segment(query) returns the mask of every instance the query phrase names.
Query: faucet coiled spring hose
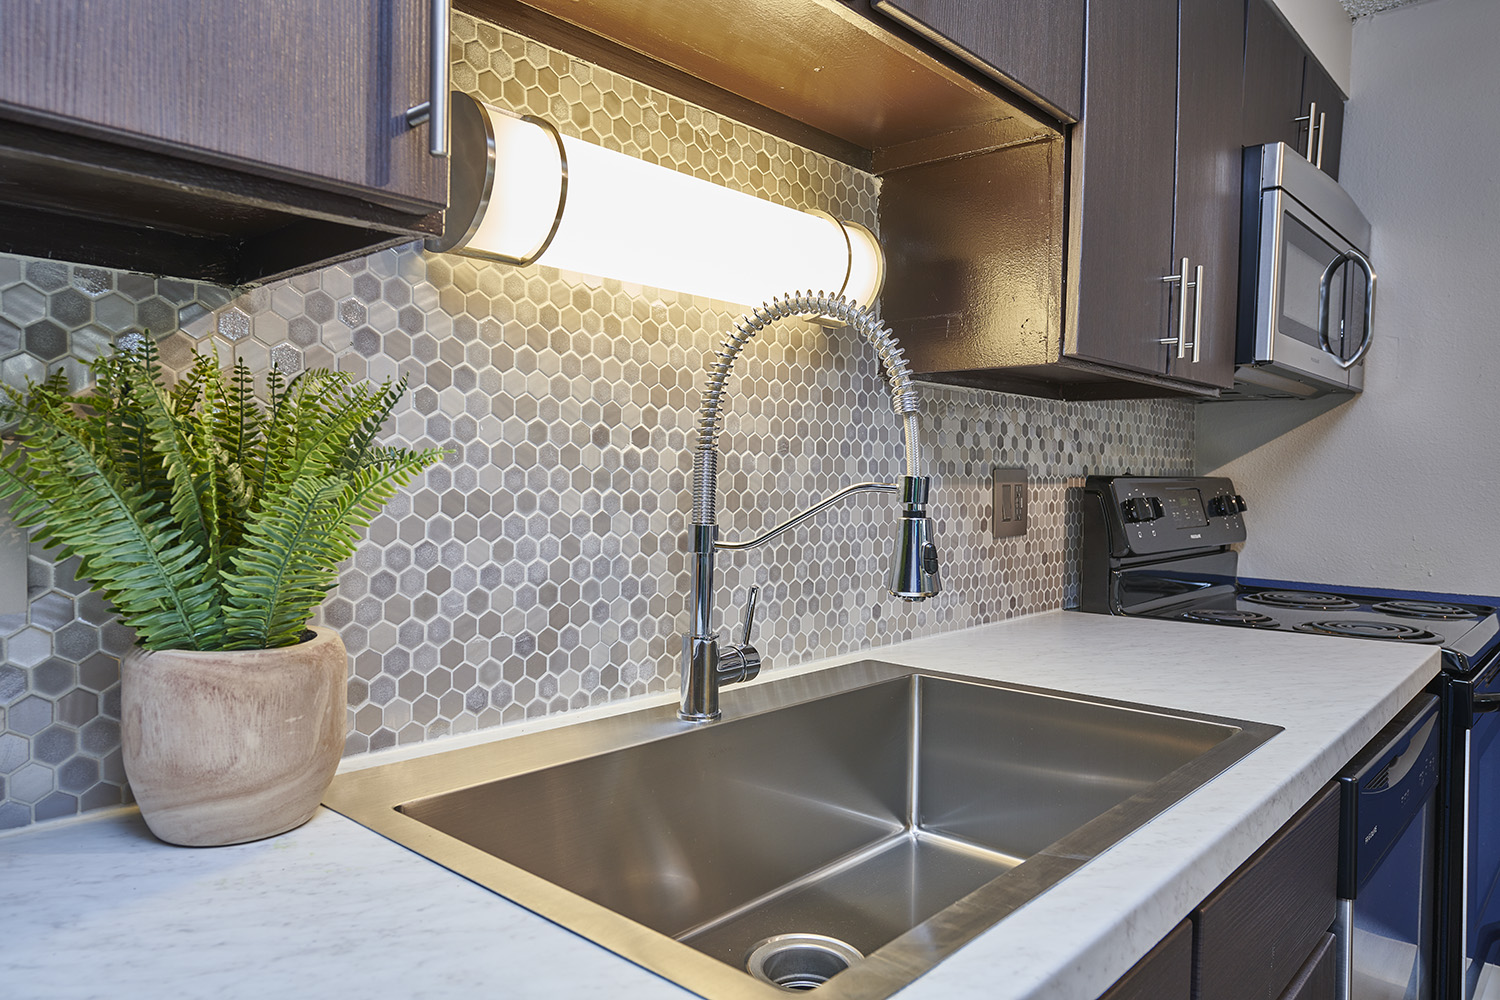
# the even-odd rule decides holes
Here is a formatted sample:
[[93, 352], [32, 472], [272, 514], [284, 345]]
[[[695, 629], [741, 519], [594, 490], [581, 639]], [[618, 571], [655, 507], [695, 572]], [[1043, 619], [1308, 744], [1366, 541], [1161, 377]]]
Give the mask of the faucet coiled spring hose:
[[891, 330], [870, 309], [836, 294], [794, 292], [786, 296], [779, 296], [740, 317], [706, 366], [706, 377], [697, 424], [698, 438], [694, 459], [693, 522], [697, 525], [716, 525], [717, 439], [727, 380], [739, 355], [754, 336], [774, 322], [790, 317], [825, 316], [853, 327], [874, 347], [880, 358], [895, 412], [902, 417], [906, 476], [919, 476], [921, 465], [918, 440], [918, 396], [908, 364]]

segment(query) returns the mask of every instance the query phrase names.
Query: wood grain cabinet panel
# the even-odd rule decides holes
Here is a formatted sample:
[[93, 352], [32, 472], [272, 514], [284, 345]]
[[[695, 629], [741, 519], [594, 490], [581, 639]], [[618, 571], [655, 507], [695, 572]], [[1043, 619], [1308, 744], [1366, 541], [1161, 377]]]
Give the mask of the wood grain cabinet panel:
[[404, 109], [427, 99], [429, 52], [426, 0], [297, 0], [287, 3], [204, 3], [199, 0], [5, 0], [0, 5], [0, 105], [6, 114], [100, 137], [339, 190], [412, 210], [441, 208], [446, 196], [446, 166], [429, 154], [426, 128], [409, 129], [401, 118]]
[[1081, 116], [1082, 92], [1085, 0], [874, 0], [873, 6], [1064, 120], [1075, 121]]
[[1331, 77], [1316, 59], [1309, 56], [1304, 67], [1303, 93], [1309, 109], [1315, 102], [1319, 113], [1318, 125], [1319, 131], [1313, 141], [1315, 153], [1321, 145], [1321, 168], [1337, 180], [1339, 170], [1345, 102], [1343, 94]]
[[1224, 113], [1240, 103], [1242, 83], [1235, 69], [1240, 63], [1245, 40], [1240, 0], [1181, 0], [1179, 11], [1176, 177], [1173, 260], [1189, 259], [1193, 281], [1202, 267], [1202, 283], [1190, 290], [1189, 330], [1173, 329], [1170, 336], [1188, 338], [1181, 353], [1171, 344], [1168, 372], [1175, 377], [1223, 389], [1233, 385], [1237, 315], [1242, 157], [1237, 116]]
[[[25, 188], [25, 198], [0, 197], [4, 250], [121, 266], [230, 283], [256, 280], [406, 240], [433, 230], [447, 197], [447, 160], [430, 155], [428, 127], [408, 128], [403, 111], [428, 99], [431, 11], [427, 0], [290, 0], [280, 3], [204, 3], [199, 0], [0, 0], [0, 179]], [[51, 237], [59, 246], [27, 241]]]
[[1335, 1000], [1337, 993], [1336, 965], [1337, 957], [1335, 936], [1331, 933], [1326, 935], [1282, 996], [1281, 1000]]
[[1322, 169], [1336, 178], [1338, 174], [1345, 97], [1315, 57], [1311, 55], [1291, 27], [1266, 0], [1247, 0], [1245, 16], [1244, 92], [1241, 119], [1241, 140], [1247, 147], [1283, 141], [1305, 155], [1311, 146], [1316, 151], [1318, 135], [1310, 130], [1319, 119], [1309, 119], [1313, 104], [1322, 116], [1323, 146]]
[[1247, 147], [1282, 141], [1299, 150], [1304, 150], [1306, 141], [1305, 124], [1296, 120], [1302, 113], [1302, 91], [1306, 54], [1299, 41], [1277, 12], [1264, 0], [1247, 0], [1245, 15], [1244, 95], [1242, 110], [1242, 141]]
[[1193, 912], [1195, 943], [1195, 1000], [1258, 1000], [1282, 996], [1326, 936], [1336, 914], [1337, 839], [1339, 806], [1336, 789], [1330, 784]]
[[1165, 374], [1172, 288], [1161, 279], [1172, 272], [1177, 40], [1177, 0], [1147, 0], [1126, 4], [1105, 0], [1092, 0], [1089, 7], [1084, 117], [1074, 134], [1074, 191], [1071, 205], [1077, 233], [1065, 351], [1069, 356], [1157, 374]]
[[1192, 979], [1192, 928], [1190, 920], [1180, 924], [1105, 993], [1099, 1000], [1190, 1000]]

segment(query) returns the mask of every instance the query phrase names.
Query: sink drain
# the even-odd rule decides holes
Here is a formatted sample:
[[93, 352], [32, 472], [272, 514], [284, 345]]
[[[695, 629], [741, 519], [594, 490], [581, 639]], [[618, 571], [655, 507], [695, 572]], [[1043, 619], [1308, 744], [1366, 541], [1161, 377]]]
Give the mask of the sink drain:
[[845, 942], [824, 935], [805, 933], [790, 933], [770, 937], [760, 942], [751, 950], [746, 969], [756, 978], [787, 991], [813, 990], [864, 957], [859, 951]]

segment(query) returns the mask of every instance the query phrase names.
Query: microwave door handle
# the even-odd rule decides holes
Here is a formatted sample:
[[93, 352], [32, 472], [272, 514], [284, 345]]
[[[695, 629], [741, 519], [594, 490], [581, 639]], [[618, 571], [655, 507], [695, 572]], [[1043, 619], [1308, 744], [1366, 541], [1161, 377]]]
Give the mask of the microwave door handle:
[[1341, 366], [1348, 369], [1359, 363], [1367, 353], [1372, 343], [1373, 319], [1377, 278], [1370, 261], [1363, 253], [1351, 248], [1347, 253], [1350, 259], [1361, 268], [1366, 278], [1363, 331], [1359, 346], [1347, 361], [1340, 361]]
[[[1345, 371], [1360, 362], [1368, 351], [1371, 344], [1373, 314], [1375, 299], [1376, 277], [1368, 257], [1352, 248], [1339, 254], [1328, 264], [1320, 280], [1319, 293], [1318, 333], [1320, 348], [1332, 357]], [[1366, 287], [1363, 331], [1360, 343], [1355, 352], [1347, 359], [1342, 358], [1332, 347], [1329, 337], [1330, 319], [1329, 315], [1330, 287], [1333, 274], [1347, 262], [1353, 262], [1362, 269], [1366, 277]]]

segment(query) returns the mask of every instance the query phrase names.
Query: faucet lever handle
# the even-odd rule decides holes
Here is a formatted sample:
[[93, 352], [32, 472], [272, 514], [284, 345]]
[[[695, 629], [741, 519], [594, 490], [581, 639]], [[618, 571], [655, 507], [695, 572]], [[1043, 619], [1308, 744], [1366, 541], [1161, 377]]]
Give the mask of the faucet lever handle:
[[759, 587], [753, 585], [749, 590], [745, 609], [741, 644], [746, 646], [750, 645], [754, 617], [757, 604]]

